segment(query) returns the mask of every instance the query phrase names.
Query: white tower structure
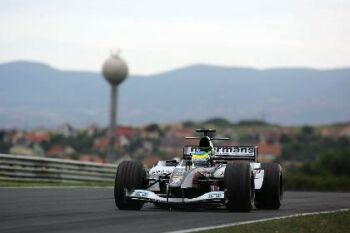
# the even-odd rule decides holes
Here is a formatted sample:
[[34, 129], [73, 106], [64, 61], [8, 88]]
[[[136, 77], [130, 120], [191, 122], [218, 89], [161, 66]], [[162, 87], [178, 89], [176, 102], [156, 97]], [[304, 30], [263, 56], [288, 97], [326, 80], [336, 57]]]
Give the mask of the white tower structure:
[[120, 58], [119, 54], [112, 54], [104, 63], [102, 69], [102, 73], [104, 77], [109, 83], [111, 85], [110, 108], [110, 122], [109, 135], [108, 133], [109, 139], [109, 144], [107, 157], [107, 161], [111, 163], [115, 161], [117, 157], [116, 154], [116, 150], [115, 146], [117, 130], [116, 125], [117, 127], [117, 108], [118, 86], [128, 77], [128, 67], [125, 61], [121, 58]]

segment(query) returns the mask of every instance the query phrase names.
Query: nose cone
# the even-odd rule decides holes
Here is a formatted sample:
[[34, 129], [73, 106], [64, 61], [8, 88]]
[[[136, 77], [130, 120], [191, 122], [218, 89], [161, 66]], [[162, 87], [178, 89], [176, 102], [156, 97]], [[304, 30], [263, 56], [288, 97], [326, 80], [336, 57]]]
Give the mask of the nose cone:
[[128, 74], [128, 67], [125, 61], [118, 56], [120, 55], [111, 55], [105, 62], [103, 65], [102, 69], [102, 73], [105, 78], [109, 83], [113, 85], [117, 85], [119, 84], [127, 78]]

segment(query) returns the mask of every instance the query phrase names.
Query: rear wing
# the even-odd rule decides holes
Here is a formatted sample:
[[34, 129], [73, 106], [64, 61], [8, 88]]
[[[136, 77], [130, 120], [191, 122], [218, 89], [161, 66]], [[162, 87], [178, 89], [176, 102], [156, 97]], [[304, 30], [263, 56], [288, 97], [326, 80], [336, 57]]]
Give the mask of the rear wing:
[[[216, 146], [214, 147], [215, 155], [211, 158], [215, 161], [224, 160], [224, 161], [239, 160], [258, 161], [258, 147], [256, 146]], [[183, 158], [186, 159], [190, 159], [191, 157], [191, 153], [193, 153], [197, 151], [199, 151], [199, 147], [196, 145], [188, 145], [183, 148]]]

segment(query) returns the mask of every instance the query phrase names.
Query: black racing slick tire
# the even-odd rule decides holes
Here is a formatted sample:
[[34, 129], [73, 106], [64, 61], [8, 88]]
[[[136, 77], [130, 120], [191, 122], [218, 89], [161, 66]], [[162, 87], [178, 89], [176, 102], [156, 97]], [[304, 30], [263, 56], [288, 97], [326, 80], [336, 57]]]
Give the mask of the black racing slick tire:
[[232, 163], [227, 165], [225, 170], [224, 179], [224, 183], [226, 202], [225, 204], [227, 209], [230, 211], [247, 212], [251, 211], [254, 200], [254, 180], [253, 173], [251, 167], [249, 163], [245, 163]]
[[144, 203], [142, 201], [128, 200], [125, 195], [126, 190], [130, 191], [134, 189], [145, 189], [145, 181], [146, 173], [144, 168], [141, 162], [137, 161], [124, 161], [119, 164], [117, 170], [115, 180], [114, 193], [115, 203], [119, 210], [140, 210], [143, 206]]
[[280, 208], [283, 195], [283, 188], [282, 169], [280, 165], [275, 163], [261, 163], [261, 167], [264, 171], [264, 176], [263, 183], [261, 189], [257, 189], [255, 192], [255, 207], [258, 209], [278, 209]]

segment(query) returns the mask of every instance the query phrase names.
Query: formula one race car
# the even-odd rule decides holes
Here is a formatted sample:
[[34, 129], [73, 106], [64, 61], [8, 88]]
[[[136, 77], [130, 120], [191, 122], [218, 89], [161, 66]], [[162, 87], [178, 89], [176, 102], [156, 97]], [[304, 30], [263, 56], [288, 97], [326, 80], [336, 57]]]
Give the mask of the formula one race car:
[[157, 206], [203, 205], [224, 206], [230, 211], [250, 211], [254, 206], [258, 209], [279, 209], [282, 200], [283, 190], [282, 170], [280, 165], [273, 163], [258, 163], [258, 148], [249, 146], [213, 146], [213, 140], [229, 140], [229, 138], [214, 138], [209, 136], [216, 132], [212, 129], [198, 129], [197, 132], [204, 133], [204, 137], [185, 137], [189, 139], [199, 139], [199, 145], [191, 145], [183, 147], [183, 159], [179, 164], [176, 160], [159, 161], [147, 174], [142, 164], [138, 161], [124, 161], [119, 164], [116, 175], [114, 193], [116, 206], [122, 210], [140, 210], [145, 202], [153, 203]]

